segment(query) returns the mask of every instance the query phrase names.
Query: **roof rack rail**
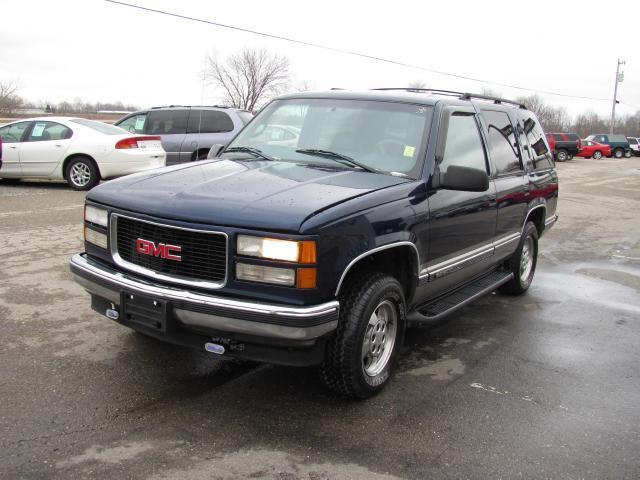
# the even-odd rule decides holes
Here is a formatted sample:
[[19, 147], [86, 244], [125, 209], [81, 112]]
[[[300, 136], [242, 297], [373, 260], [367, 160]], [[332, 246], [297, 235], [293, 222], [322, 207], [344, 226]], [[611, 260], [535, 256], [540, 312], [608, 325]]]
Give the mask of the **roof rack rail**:
[[479, 99], [492, 101], [496, 104], [500, 104], [504, 103], [513, 105], [517, 106], [522, 109], [528, 109], [525, 105], [519, 102], [498, 97], [487, 95], [467, 93], [463, 93], [460, 98], [464, 100]]
[[399, 91], [420, 92], [424, 92], [439, 93], [447, 95], [458, 96], [464, 95], [464, 92], [453, 91], [440, 89], [424, 88], [399, 87], [398, 87], [387, 87], [383, 88], [375, 88], [371, 90], [380, 91]]
[[207, 107], [222, 108], [226, 109], [231, 108], [231, 107], [224, 105], [165, 105], [163, 106], [157, 106], [151, 107], [152, 109], [171, 108], [178, 108], [176, 107], [185, 108], [190, 108]]
[[398, 87], [389, 87], [385, 88], [376, 88], [371, 90], [382, 91], [397, 91], [420, 92], [427, 92], [453, 96], [457, 96], [462, 100], [468, 100], [477, 99], [493, 101], [494, 103], [499, 104], [505, 103], [517, 106], [522, 109], [528, 109], [525, 105], [519, 102], [497, 97], [486, 95], [440, 89], [424, 88]]

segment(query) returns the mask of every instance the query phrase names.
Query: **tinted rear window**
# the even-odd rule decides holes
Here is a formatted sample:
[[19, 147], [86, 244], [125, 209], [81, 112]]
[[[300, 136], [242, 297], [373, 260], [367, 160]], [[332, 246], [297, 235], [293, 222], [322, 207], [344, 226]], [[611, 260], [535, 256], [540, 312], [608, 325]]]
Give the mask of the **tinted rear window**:
[[567, 138], [572, 141], [579, 141], [580, 139], [578, 135], [576, 134], [566, 134]]
[[145, 128], [145, 133], [156, 135], [175, 134], [182, 134], [186, 133], [187, 128], [188, 110], [164, 110], [162, 111], [151, 111], [148, 116]]
[[628, 140], [630, 144], [634, 145], [638, 143], [637, 138], [632, 137], [628, 137]]
[[221, 111], [211, 110], [191, 110], [187, 129], [188, 133], [220, 133], [233, 131], [234, 127], [233, 122], [227, 113]]

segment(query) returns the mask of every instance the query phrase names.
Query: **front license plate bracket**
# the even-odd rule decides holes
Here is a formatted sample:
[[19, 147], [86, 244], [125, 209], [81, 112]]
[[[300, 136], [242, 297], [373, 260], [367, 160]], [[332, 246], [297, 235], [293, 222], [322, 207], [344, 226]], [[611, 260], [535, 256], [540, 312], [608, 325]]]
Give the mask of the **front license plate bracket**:
[[172, 323], [170, 318], [171, 310], [168, 302], [144, 295], [127, 292], [121, 292], [121, 322], [135, 326], [139, 326], [159, 332], [166, 333]]

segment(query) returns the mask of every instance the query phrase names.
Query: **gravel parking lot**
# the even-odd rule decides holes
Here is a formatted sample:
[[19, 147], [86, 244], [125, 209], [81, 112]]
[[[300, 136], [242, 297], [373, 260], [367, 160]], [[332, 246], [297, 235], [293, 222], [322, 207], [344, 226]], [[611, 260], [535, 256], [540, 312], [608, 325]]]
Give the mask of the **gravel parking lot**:
[[175, 347], [138, 335], [90, 311], [88, 295], [72, 282], [67, 266], [68, 257], [81, 249], [82, 192], [73, 192], [64, 184], [0, 182], [0, 316], [4, 333], [0, 338], [0, 478], [155, 478], [164, 479], [221, 478], [309, 479], [342, 478], [390, 479], [401, 478], [639, 478], [640, 460], [640, 158], [591, 160], [577, 159], [560, 165], [560, 221], [542, 240], [537, 276], [528, 294], [517, 299], [495, 294], [484, 298], [437, 325], [410, 331], [396, 378], [382, 394], [364, 403], [342, 400], [324, 392], [311, 369], [295, 369], [213, 358], [210, 354]]

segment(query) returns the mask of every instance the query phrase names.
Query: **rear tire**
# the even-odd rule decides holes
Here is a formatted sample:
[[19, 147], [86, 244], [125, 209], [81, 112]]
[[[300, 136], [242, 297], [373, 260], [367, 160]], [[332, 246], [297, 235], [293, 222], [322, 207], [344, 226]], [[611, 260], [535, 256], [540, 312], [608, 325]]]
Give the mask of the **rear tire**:
[[616, 149], [614, 152], [613, 156], [617, 159], [621, 159], [624, 155], [624, 151], [621, 149]]
[[385, 387], [391, 377], [405, 332], [405, 302], [403, 290], [399, 282], [394, 278], [381, 273], [364, 273], [357, 280], [346, 287], [341, 297], [340, 316], [337, 329], [333, 337], [327, 344], [324, 361], [319, 370], [321, 380], [327, 388], [343, 396], [362, 399], [375, 395]]
[[527, 222], [517, 249], [507, 264], [508, 268], [513, 274], [513, 278], [499, 288], [502, 292], [514, 296], [523, 294], [530, 286], [534, 276], [537, 263], [538, 245], [538, 234], [536, 226], [533, 222]]
[[595, 151], [593, 155], [593, 158], [597, 160], [601, 159], [603, 155], [602, 156], [602, 152], [598, 151]]
[[557, 161], [563, 162], [567, 160], [569, 157], [568, 152], [565, 150], [561, 149], [557, 151], [556, 156]]
[[99, 183], [100, 177], [98, 169], [94, 162], [91, 158], [85, 156], [73, 158], [67, 165], [65, 172], [65, 178], [67, 182], [74, 190], [81, 191], [89, 190]]

